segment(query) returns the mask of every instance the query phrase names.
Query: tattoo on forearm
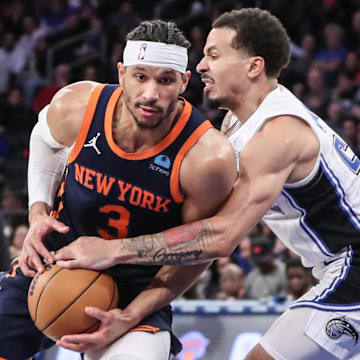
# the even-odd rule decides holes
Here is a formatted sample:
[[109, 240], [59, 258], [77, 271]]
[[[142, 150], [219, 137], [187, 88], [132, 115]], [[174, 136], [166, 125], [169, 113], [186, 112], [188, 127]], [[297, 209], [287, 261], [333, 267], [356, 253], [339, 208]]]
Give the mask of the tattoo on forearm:
[[183, 225], [176, 228], [170, 229], [158, 234], [139, 236], [124, 244], [124, 248], [132, 252], [136, 252], [138, 258], [142, 258], [136, 263], [151, 265], [170, 265], [195, 264], [201, 262], [199, 259], [204, 250], [210, 246], [212, 233], [211, 229], [208, 223], [203, 221]]
[[173, 252], [169, 252], [166, 248], [162, 248], [157, 251], [154, 254], [152, 259], [154, 264], [180, 265], [186, 262], [188, 263], [190, 258], [190, 263], [196, 263], [198, 260], [202, 252], [201, 250], [183, 251]]

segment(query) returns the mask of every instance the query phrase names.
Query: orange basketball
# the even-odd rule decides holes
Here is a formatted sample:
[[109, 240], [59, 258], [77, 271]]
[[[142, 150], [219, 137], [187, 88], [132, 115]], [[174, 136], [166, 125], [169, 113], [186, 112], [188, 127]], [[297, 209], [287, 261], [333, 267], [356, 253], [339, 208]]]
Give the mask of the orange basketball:
[[95, 331], [99, 325], [99, 321], [89, 316], [85, 313], [85, 306], [91, 306], [96, 307], [106, 311], [117, 307], [118, 301], [118, 292], [116, 284], [112, 277], [101, 272], [83, 269], [74, 269], [70, 270], [53, 265], [47, 265], [44, 273], [36, 275], [31, 282], [28, 293], [28, 308], [32, 319], [37, 328], [43, 332], [46, 336], [54, 340], [58, 340], [64, 335], [89, 332]]

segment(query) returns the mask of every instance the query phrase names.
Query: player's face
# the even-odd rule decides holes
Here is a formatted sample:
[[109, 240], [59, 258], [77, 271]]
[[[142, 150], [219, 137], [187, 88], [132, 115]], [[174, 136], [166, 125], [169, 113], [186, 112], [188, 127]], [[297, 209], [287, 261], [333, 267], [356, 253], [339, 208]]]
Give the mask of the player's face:
[[220, 107], [230, 109], [236, 108], [236, 102], [239, 101], [239, 97], [246, 92], [248, 80], [246, 75], [249, 69], [250, 64], [249, 60], [250, 56], [242, 55], [240, 50], [235, 49], [231, 46], [231, 42], [236, 34], [234, 30], [227, 28], [215, 28], [210, 31], [204, 49], [204, 56], [197, 66], [197, 70], [200, 74], [205, 85], [204, 92], [204, 100], [209, 106], [215, 108]]
[[124, 90], [124, 101], [129, 111], [140, 128], [152, 129], [156, 128], [163, 123], [176, 108], [178, 97], [185, 89], [190, 77], [190, 71], [183, 75], [179, 72], [169, 68], [160, 68], [143, 65], [130, 66], [125, 69], [121, 63], [119, 63], [119, 78]]

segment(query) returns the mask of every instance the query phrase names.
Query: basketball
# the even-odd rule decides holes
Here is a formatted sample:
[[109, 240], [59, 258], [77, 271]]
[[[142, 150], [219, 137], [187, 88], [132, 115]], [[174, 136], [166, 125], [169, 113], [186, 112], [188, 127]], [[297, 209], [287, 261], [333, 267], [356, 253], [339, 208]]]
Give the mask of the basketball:
[[90, 332], [95, 331], [100, 324], [98, 320], [89, 316], [85, 312], [85, 306], [91, 306], [96, 307], [106, 311], [117, 307], [118, 299], [118, 292], [116, 283], [112, 277], [101, 272], [83, 269], [69, 269], [61, 268], [55, 265], [47, 265], [45, 270], [42, 274], [38, 274], [33, 278], [28, 291], [28, 307], [30, 315], [36, 327], [48, 337], [56, 341], [65, 335]]

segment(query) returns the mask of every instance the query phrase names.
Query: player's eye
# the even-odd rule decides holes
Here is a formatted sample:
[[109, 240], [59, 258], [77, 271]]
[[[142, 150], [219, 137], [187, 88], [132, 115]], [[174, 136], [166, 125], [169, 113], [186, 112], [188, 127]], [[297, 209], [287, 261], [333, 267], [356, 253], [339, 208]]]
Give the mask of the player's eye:
[[160, 84], [167, 85], [168, 85], [174, 82], [174, 80], [172, 78], [168, 77], [163, 77], [165, 78], [161, 78], [160, 82], [162, 83]]
[[144, 81], [145, 80], [145, 76], [142, 74], [138, 74], [140, 73], [136, 74], [135, 73], [135, 77], [140, 81]]

